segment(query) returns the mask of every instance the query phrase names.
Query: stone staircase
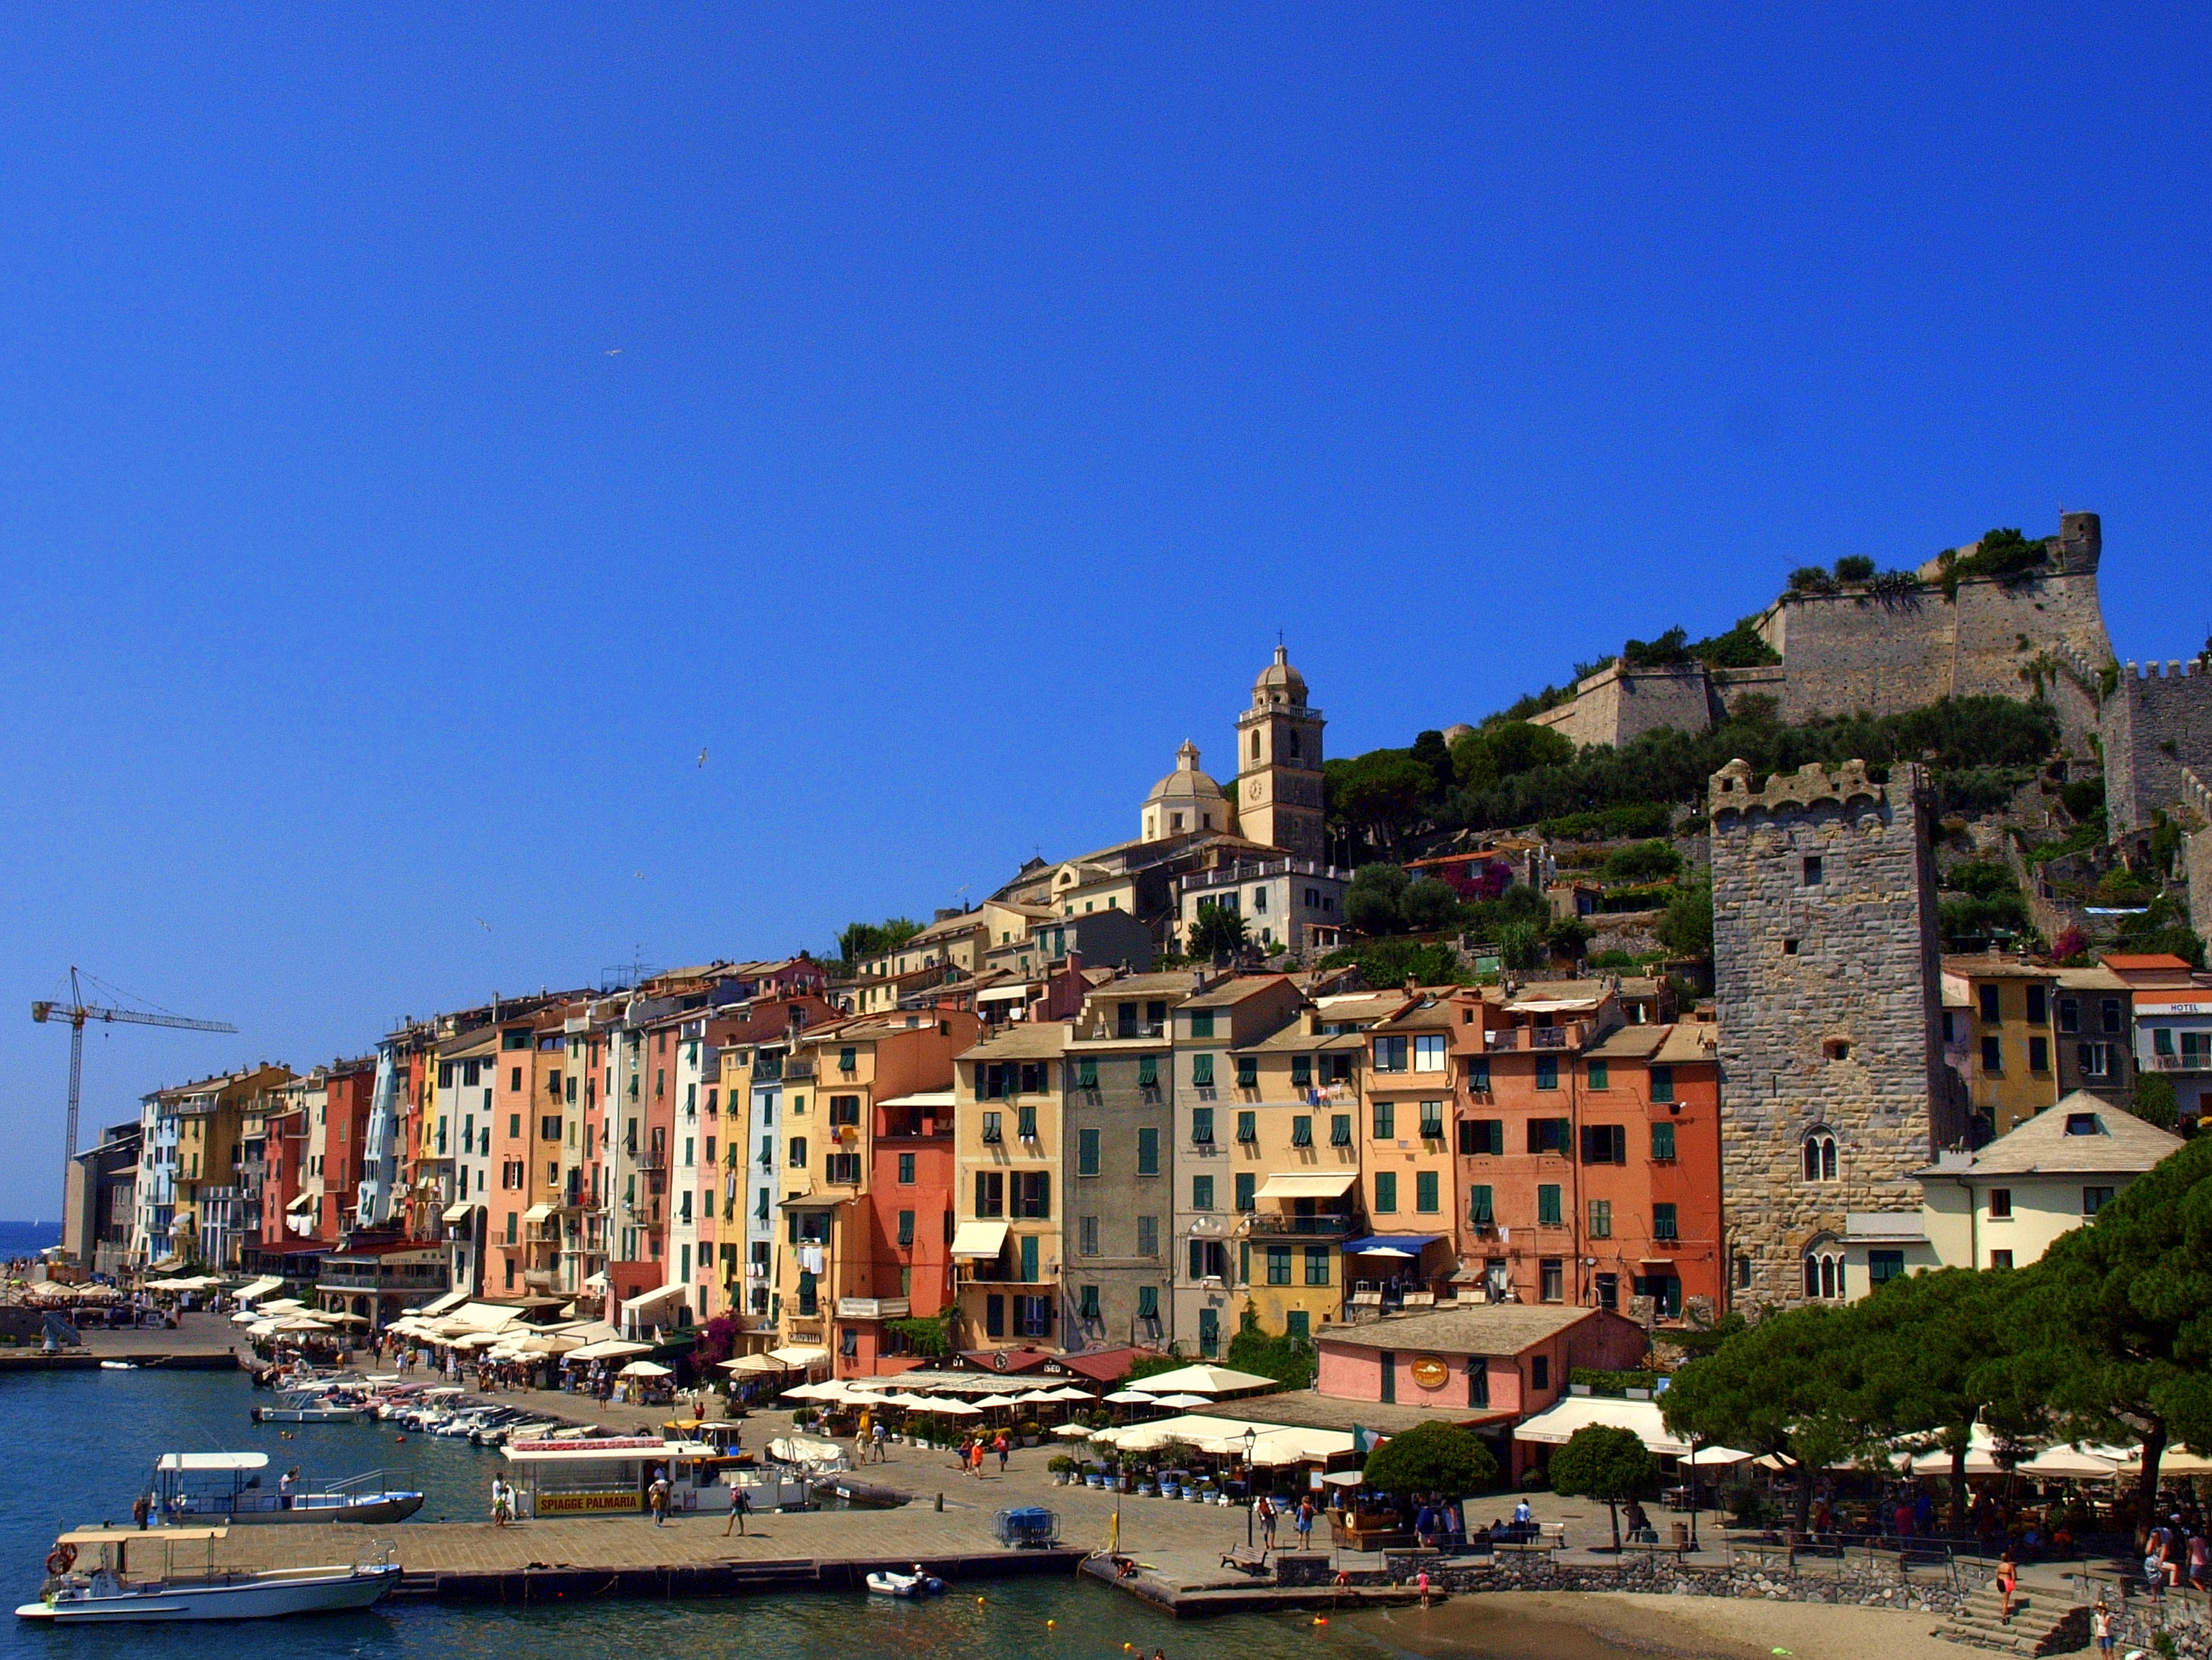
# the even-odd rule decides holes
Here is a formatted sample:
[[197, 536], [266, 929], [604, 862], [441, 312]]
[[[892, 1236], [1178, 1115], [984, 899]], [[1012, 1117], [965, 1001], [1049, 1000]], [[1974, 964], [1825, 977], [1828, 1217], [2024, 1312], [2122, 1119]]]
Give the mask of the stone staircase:
[[2087, 1646], [2087, 1609], [2073, 1604], [2063, 1591], [2021, 1586], [2014, 1595], [2009, 1624], [2002, 1620], [2002, 1601], [1993, 1583], [1982, 1588], [1930, 1634], [1951, 1642], [2024, 1657], [2040, 1657], [2073, 1651]]

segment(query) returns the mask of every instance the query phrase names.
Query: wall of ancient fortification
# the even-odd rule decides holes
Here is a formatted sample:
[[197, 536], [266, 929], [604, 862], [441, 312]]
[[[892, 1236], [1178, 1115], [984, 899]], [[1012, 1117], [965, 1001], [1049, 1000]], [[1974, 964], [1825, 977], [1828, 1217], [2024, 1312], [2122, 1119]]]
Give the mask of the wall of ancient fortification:
[[2103, 739], [2106, 754], [2107, 803], [2112, 830], [2117, 836], [2149, 828], [2154, 810], [2182, 802], [2189, 795], [2183, 769], [2191, 770], [2199, 780], [2212, 780], [2212, 678], [2200, 660], [2121, 667], [2117, 689], [2103, 704]]
[[[1824, 1233], [1842, 1237], [1850, 1213], [1917, 1213], [1920, 1190], [1911, 1177], [1965, 1128], [1936, 1121], [1950, 1096], [1941, 1085], [1940, 992], [1933, 865], [1927, 830], [1932, 811], [1922, 769], [1901, 763], [1877, 784], [1860, 763], [1778, 775], [1756, 791], [1749, 768], [1739, 760], [1714, 776], [1710, 791], [1724, 1177], [1731, 1254], [1752, 1260], [1752, 1285], [1735, 1292], [1740, 1304], [1765, 1305], [1802, 1301], [1802, 1256]], [[1802, 1143], [1806, 1132], [1824, 1125], [1839, 1140], [1839, 1179], [1809, 1183], [1802, 1178]], [[1807, 859], [1820, 860], [1816, 878], [1808, 876]]]
[[1697, 733], [1708, 730], [1715, 715], [1711, 680], [1702, 666], [1654, 669], [1626, 668], [1618, 660], [1607, 668], [1577, 683], [1576, 700], [1533, 717], [1534, 723], [1552, 727], [1579, 746], [1594, 744], [1619, 746], [1649, 731], [1667, 727]]

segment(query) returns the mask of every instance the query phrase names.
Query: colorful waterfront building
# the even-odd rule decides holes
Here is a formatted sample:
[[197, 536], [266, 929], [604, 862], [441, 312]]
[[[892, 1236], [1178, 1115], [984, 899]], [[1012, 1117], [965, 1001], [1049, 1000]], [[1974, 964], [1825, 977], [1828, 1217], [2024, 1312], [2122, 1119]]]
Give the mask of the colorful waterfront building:
[[1121, 976], [1091, 988], [1063, 1047], [1062, 1169], [1065, 1173], [1066, 1310], [1060, 1339], [1069, 1350], [1116, 1344], [1164, 1347], [1172, 1319], [1175, 1102], [1172, 1010], [1193, 988], [1190, 972]]
[[1064, 1060], [1069, 1023], [1018, 1021], [957, 1056], [956, 1233], [951, 1250], [957, 1274], [957, 1300], [961, 1347], [984, 1351], [1029, 1343], [1062, 1347], [1060, 1308], [1064, 1249], [1058, 1197], [1064, 1193]]

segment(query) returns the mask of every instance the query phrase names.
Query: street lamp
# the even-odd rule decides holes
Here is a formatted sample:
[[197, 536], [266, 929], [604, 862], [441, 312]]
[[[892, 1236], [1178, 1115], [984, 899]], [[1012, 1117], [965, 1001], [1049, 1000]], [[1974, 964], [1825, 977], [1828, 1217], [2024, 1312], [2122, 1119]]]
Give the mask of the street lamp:
[[1244, 1472], [1247, 1487], [1248, 1549], [1253, 1546], [1253, 1512], [1256, 1504], [1256, 1494], [1253, 1475], [1253, 1456], [1256, 1442], [1256, 1428], [1249, 1426], [1243, 1437], [1244, 1446]]

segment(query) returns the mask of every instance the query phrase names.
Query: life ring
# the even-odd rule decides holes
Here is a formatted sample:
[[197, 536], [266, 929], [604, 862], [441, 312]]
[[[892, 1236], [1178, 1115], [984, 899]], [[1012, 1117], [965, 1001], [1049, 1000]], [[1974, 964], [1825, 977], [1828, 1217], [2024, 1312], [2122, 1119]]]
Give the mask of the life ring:
[[74, 1545], [64, 1543], [57, 1546], [46, 1560], [46, 1570], [51, 1575], [58, 1576], [69, 1572], [78, 1556]]

